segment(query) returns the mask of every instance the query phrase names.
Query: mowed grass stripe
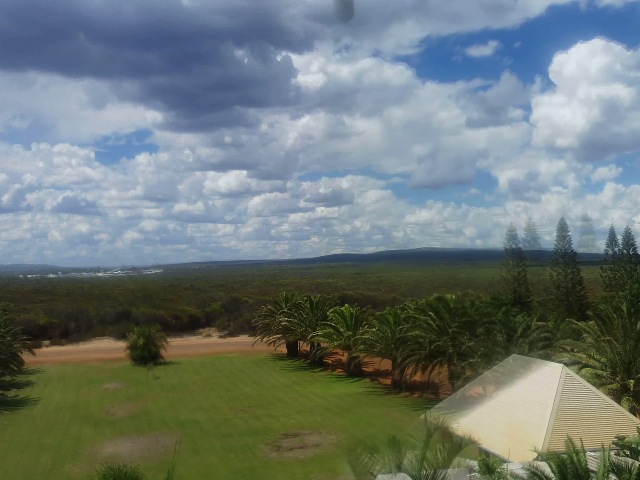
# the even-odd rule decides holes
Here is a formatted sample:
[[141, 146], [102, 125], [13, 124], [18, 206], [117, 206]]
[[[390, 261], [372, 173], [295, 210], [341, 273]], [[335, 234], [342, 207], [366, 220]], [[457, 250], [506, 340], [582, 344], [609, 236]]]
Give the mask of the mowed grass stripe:
[[[328, 479], [347, 474], [346, 449], [353, 439], [383, 440], [390, 434], [405, 433], [426, 407], [422, 401], [385, 394], [381, 387], [366, 380], [354, 381], [336, 374], [310, 369], [303, 364], [268, 356], [230, 355], [188, 358], [150, 371], [123, 363], [49, 366], [30, 378], [36, 383], [22, 392], [40, 398], [38, 403], [18, 411], [0, 413], [0, 433], [2, 477], [15, 479], [87, 479], [105, 457], [99, 452], [121, 450], [141, 464], [149, 479], [160, 479], [169, 466], [175, 438], [182, 438], [177, 464], [177, 479]], [[267, 447], [278, 440], [282, 434], [303, 431], [322, 433], [336, 439], [306, 458], [287, 458], [267, 455]]]

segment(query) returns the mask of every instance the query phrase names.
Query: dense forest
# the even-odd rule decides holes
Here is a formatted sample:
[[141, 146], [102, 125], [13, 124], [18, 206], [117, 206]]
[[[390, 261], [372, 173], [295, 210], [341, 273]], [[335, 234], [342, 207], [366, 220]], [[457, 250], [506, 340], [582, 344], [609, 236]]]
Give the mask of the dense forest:
[[[23, 278], [8, 274], [0, 276], [0, 287], [3, 293], [2, 308], [24, 328], [24, 332], [36, 339], [77, 341], [92, 336], [110, 335], [122, 338], [132, 325], [148, 322], [160, 323], [166, 331], [174, 333], [192, 330], [205, 326], [214, 326], [231, 334], [250, 332], [252, 318], [259, 308], [281, 292], [295, 289], [312, 294], [333, 295], [338, 302], [356, 304], [378, 310], [435, 293], [472, 292], [489, 295], [500, 275], [501, 261], [442, 263], [434, 261], [420, 263], [387, 261], [378, 263], [357, 263], [281, 265], [221, 266], [170, 269], [154, 275], [118, 278]], [[535, 298], [543, 298], [542, 282], [546, 281], [548, 266], [542, 263], [528, 266]], [[591, 297], [598, 298], [601, 294], [599, 267], [591, 265], [582, 269]]]

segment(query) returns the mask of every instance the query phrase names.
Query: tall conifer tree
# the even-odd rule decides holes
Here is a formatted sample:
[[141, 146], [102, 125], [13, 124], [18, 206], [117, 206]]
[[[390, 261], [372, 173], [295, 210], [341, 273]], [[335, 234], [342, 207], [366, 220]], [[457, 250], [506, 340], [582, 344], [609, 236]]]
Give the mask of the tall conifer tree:
[[638, 248], [634, 234], [630, 227], [626, 226], [620, 238], [620, 247], [618, 255], [619, 263], [619, 271], [621, 287], [623, 291], [628, 291], [635, 287], [639, 280], [640, 264], [640, 255], [638, 252]]
[[601, 266], [601, 278], [603, 290], [609, 293], [616, 293], [622, 290], [620, 275], [619, 255], [620, 247], [619, 240], [614, 225], [612, 224], [609, 229], [605, 245], [603, 263]]
[[578, 320], [585, 319], [589, 307], [586, 289], [577, 258], [577, 253], [574, 249], [569, 227], [564, 217], [560, 217], [557, 226], [549, 276], [548, 300], [553, 312], [563, 318], [570, 318]]
[[523, 236], [522, 245], [523, 250], [527, 251], [534, 250], [538, 250], [542, 249], [540, 237], [536, 226], [531, 217], [528, 217], [527, 221], [524, 228], [524, 232]]
[[587, 214], [583, 214], [580, 218], [579, 223], [579, 238], [576, 246], [576, 250], [581, 253], [589, 253], [596, 252], [597, 248], [597, 240], [592, 218]]
[[526, 256], [522, 248], [516, 227], [511, 223], [507, 228], [505, 233], [504, 250], [504, 257], [502, 269], [501, 284], [501, 292], [506, 304], [523, 311], [529, 311], [532, 299], [527, 269]]

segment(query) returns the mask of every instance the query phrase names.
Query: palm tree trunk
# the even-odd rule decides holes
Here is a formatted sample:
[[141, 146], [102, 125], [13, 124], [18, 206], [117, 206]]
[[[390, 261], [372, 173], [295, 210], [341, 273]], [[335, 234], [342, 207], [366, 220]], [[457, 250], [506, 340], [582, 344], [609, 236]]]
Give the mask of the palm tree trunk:
[[395, 359], [391, 359], [391, 368], [392, 378], [391, 385], [392, 383], [392, 388], [399, 390], [402, 388], [402, 376], [397, 365], [397, 361]]
[[350, 353], [348, 353], [346, 363], [346, 372], [348, 376], [362, 376], [363, 374], [362, 359], [357, 355], [353, 355]]
[[295, 341], [287, 341], [285, 344], [286, 350], [286, 354], [287, 358], [298, 358], [299, 348], [299, 343], [296, 339]]
[[321, 352], [321, 346], [320, 342], [310, 342], [309, 357], [309, 361], [311, 365], [318, 366], [322, 366], [324, 363], [324, 358]]

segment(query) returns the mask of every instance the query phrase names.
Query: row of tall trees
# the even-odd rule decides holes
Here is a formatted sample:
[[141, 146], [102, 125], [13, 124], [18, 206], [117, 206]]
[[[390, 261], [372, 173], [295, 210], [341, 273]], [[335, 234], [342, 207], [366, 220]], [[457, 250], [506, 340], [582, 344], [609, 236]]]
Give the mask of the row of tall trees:
[[[577, 250], [573, 247], [573, 239], [566, 219], [562, 216], [557, 224], [545, 295], [545, 311], [560, 318], [586, 319], [591, 306], [579, 263]], [[634, 234], [629, 225], [625, 227], [619, 239], [613, 224], [608, 231], [601, 268], [602, 289], [606, 294], [616, 295], [640, 291], [640, 256]], [[500, 286], [500, 293], [505, 304], [522, 311], [530, 312], [534, 306], [531, 286], [529, 282], [527, 251], [531, 242], [530, 238], [538, 233], [530, 218], [525, 227], [525, 234], [528, 240], [520, 240], [515, 226], [511, 224], [506, 228], [504, 246], [504, 258]], [[594, 229], [588, 216], [582, 223], [588, 223], [590, 227], [581, 226], [581, 237], [595, 238], [589, 232]]]
[[577, 366], [584, 377], [634, 414], [640, 415], [640, 315], [640, 256], [633, 231], [627, 225], [619, 239], [613, 224], [609, 229], [601, 269], [601, 277], [605, 296], [596, 302], [590, 302], [580, 268], [568, 224], [564, 218], [560, 218], [557, 225], [544, 306], [540, 309], [533, 306], [527, 270], [527, 258], [518, 238], [516, 228], [510, 224], [505, 234], [503, 274], [501, 280], [501, 298], [504, 304], [509, 305], [516, 310], [530, 312], [537, 309], [538, 318], [547, 318], [548, 333], [554, 337], [552, 353], [556, 358]]
[[[370, 480], [384, 476], [390, 478], [401, 478], [411, 480], [448, 480], [447, 470], [454, 468], [469, 468], [468, 456], [473, 456], [473, 448], [478, 446], [473, 439], [457, 435], [450, 426], [440, 419], [427, 417], [417, 434], [412, 437], [407, 444], [395, 436], [389, 438], [385, 447], [381, 449], [378, 445], [366, 443], [353, 450], [348, 459], [351, 469], [357, 480]], [[477, 459], [476, 475], [482, 480], [589, 480], [636, 480], [640, 478], [640, 459], [637, 439], [618, 438], [614, 443], [615, 453], [603, 447], [600, 451], [596, 468], [593, 468], [583, 445], [568, 437], [565, 442], [565, 452], [540, 452], [541, 459], [546, 465], [536, 462], [523, 465], [525, 475], [509, 472], [505, 463], [496, 457], [483, 455]]]
[[614, 225], [612, 225], [609, 230], [605, 246], [603, 264], [601, 268], [601, 277], [604, 291], [613, 294], [617, 294], [637, 288], [640, 278], [640, 255], [635, 237], [630, 227], [626, 226], [620, 238], [618, 238]]
[[325, 356], [334, 350], [344, 352], [346, 359], [346, 374], [354, 376], [361, 375], [363, 358], [385, 358], [391, 365], [393, 386], [399, 388], [417, 373], [425, 374], [427, 379], [447, 375], [450, 383], [454, 388], [468, 377], [493, 365], [512, 353], [542, 355], [551, 345], [552, 337], [548, 326], [538, 321], [536, 317], [505, 308], [493, 300], [472, 295], [436, 295], [423, 299], [408, 302], [377, 313], [351, 305], [336, 305], [330, 297], [284, 292], [261, 310], [255, 320], [257, 338], [274, 346], [286, 346], [288, 357], [297, 357], [301, 346], [308, 346], [310, 363], [320, 364]]
[[330, 352], [339, 351], [346, 356], [346, 374], [353, 376], [361, 375], [363, 362], [366, 358], [385, 359], [390, 361], [393, 387], [401, 388], [417, 373], [424, 374], [428, 385], [430, 379], [448, 380], [453, 390], [514, 353], [541, 358], [555, 359], [576, 367], [585, 378], [635, 415], [640, 413], [640, 298], [632, 294], [607, 297], [594, 306], [584, 320], [545, 317], [521, 312], [501, 304], [500, 299], [466, 295], [437, 295], [403, 304], [377, 313], [351, 305], [336, 305], [330, 297], [305, 295], [287, 292], [274, 299], [255, 319], [258, 338], [274, 346], [288, 345], [287, 352], [290, 357], [298, 357], [300, 347], [307, 346], [309, 362], [320, 365]]
[[[589, 308], [589, 303], [585, 284], [580, 269], [576, 251], [573, 246], [572, 236], [565, 218], [561, 217], [557, 225], [554, 245], [549, 272], [549, 277], [546, 292], [547, 308], [561, 318], [584, 319]], [[504, 258], [500, 283], [500, 294], [504, 304], [522, 312], [531, 312], [533, 305], [533, 297], [528, 275], [527, 257], [525, 251], [524, 242], [520, 241], [516, 227], [512, 223], [506, 229], [504, 245]], [[530, 218], [524, 230], [530, 232], [525, 234], [531, 239], [531, 231], [536, 229]]]
[[300, 347], [308, 347], [310, 361], [318, 366], [332, 350], [345, 353], [347, 375], [361, 375], [364, 358], [381, 358], [390, 361], [393, 386], [400, 388], [417, 373], [425, 374], [427, 380], [445, 375], [453, 389], [513, 353], [546, 358], [555, 358], [576, 366], [587, 379], [635, 414], [640, 413], [640, 323], [640, 299], [637, 286], [640, 268], [640, 261], [633, 232], [627, 226], [619, 242], [612, 226], [602, 270], [603, 281], [608, 285], [608, 295], [590, 304], [567, 221], [562, 217], [557, 225], [544, 305], [533, 304], [525, 250], [515, 227], [511, 224], [505, 233], [504, 260], [499, 289], [494, 296], [484, 297], [470, 294], [438, 295], [410, 301], [377, 313], [349, 304], [338, 305], [331, 297], [283, 293], [261, 309], [254, 322], [258, 338], [276, 346], [285, 345], [289, 356], [298, 358]]

